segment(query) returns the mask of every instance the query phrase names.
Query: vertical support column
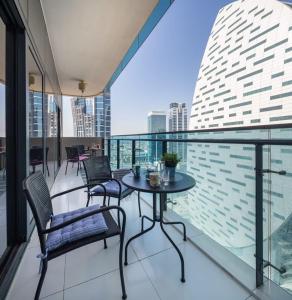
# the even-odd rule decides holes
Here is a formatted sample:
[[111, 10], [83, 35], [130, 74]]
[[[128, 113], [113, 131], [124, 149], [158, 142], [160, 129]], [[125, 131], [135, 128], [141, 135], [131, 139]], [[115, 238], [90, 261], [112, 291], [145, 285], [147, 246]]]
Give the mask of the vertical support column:
[[[165, 193], [161, 193], [163, 194], [160, 194], [161, 199], [159, 200], [162, 201], [163, 205], [163, 210], [166, 211], [167, 209], [167, 194]], [[166, 152], [167, 154], [167, 141], [163, 141], [162, 144], [162, 154], [163, 156]]]
[[256, 230], [255, 234], [256, 242], [256, 286], [258, 287], [263, 284], [263, 172], [262, 174], [263, 166], [263, 144], [256, 144], [255, 151], [255, 159], [256, 181], [256, 189], [255, 210], [256, 226], [255, 230]]
[[101, 142], [102, 156], [106, 155], [105, 154], [105, 138], [101, 138]]
[[132, 160], [131, 158], [132, 162], [132, 164], [133, 166], [136, 162], [136, 141], [134, 140], [132, 140]]
[[107, 155], [110, 161], [111, 161], [111, 139], [107, 139]]
[[120, 140], [117, 140], [117, 169], [121, 168], [120, 167]]

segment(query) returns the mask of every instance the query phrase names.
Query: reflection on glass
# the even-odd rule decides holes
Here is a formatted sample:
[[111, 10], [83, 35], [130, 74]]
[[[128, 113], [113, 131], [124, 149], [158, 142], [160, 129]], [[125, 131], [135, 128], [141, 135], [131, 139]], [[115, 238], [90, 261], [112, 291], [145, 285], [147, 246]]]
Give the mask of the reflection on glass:
[[[42, 74], [35, 60], [30, 51], [28, 51], [28, 65], [27, 70], [29, 95], [28, 102], [28, 118], [29, 132], [28, 159], [28, 174], [35, 173], [33, 172], [40, 171], [45, 172], [45, 166], [47, 170], [49, 168], [45, 163], [45, 156], [48, 150], [49, 149], [44, 149], [43, 140], [43, 85]], [[28, 206], [27, 218], [28, 224], [28, 233], [31, 229], [32, 219], [32, 214]]]
[[5, 31], [6, 29], [4, 23], [0, 19], [0, 80], [0, 259], [7, 246], [7, 235], [6, 212], [6, 126], [5, 109], [6, 111], [5, 100], [6, 100], [5, 95]]

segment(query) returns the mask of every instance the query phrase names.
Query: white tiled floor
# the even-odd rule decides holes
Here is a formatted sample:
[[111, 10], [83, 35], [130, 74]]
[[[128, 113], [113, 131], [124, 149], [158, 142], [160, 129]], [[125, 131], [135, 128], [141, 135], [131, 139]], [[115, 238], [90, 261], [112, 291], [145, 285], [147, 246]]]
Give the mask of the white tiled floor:
[[[179, 257], [169, 242], [163, 235], [157, 223], [154, 230], [139, 238], [130, 245], [129, 252], [129, 265], [124, 268], [126, 287], [129, 300], [170, 300], [174, 299], [189, 300], [197, 299], [202, 300], [236, 300], [253, 299], [248, 292], [191, 244], [182, 240], [182, 236], [173, 228], [169, 226], [168, 231], [180, 248], [184, 256], [186, 269], [186, 283], [180, 283], [180, 268]], [[118, 267], [118, 238], [116, 237], [108, 240], [108, 249], [103, 249], [103, 242], [98, 242], [76, 250], [49, 262], [48, 272], [42, 289], [41, 298], [49, 300], [59, 300], [63, 299], [70, 300], [80, 299], [84, 300], [99, 299], [104, 300], [121, 299], [121, 291]], [[34, 232], [30, 243], [26, 251], [6, 300], [32, 300], [39, 277], [38, 272], [38, 260], [36, 256], [39, 252], [37, 236]], [[123, 207], [127, 214], [126, 240], [140, 230], [140, 222], [135, 194], [127, 199], [123, 200]], [[86, 195], [82, 190], [56, 199], [53, 203], [55, 213], [76, 209], [85, 205], [86, 201]], [[68, 174], [64, 177], [64, 168], [62, 168], [52, 189], [52, 194], [83, 184], [81, 178], [76, 176], [76, 170], [68, 167]], [[142, 202], [143, 213], [151, 216], [151, 209]]]

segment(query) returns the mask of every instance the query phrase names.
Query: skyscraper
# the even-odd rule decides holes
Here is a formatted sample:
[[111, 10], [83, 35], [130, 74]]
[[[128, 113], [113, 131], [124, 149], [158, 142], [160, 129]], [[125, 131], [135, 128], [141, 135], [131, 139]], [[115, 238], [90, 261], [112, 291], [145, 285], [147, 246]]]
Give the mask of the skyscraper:
[[188, 121], [187, 108], [186, 103], [182, 103], [172, 102], [171, 104], [170, 102], [169, 115], [169, 131], [183, 131], [188, 130]]
[[74, 132], [74, 136], [79, 137], [94, 137], [95, 135], [95, 126], [94, 107], [94, 103], [93, 98], [80, 98], [76, 97], [78, 98], [71, 98], [71, 102], [73, 121]]
[[[292, 122], [292, 9], [290, 5], [274, 0], [238, 0], [224, 7], [220, 10], [216, 19], [205, 50], [194, 93], [189, 129], [208, 129], [285, 123]], [[197, 181], [196, 187], [189, 195], [187, 202], [178, 202], [177, 207], [189, 212], [193, 221], [214, 239], [252, 265], [253, 261], [247, 253], [254, 252], [255, 236], [255, 223], [254, 210], [255, 204], [254, 169], [255, 161], [253, 147], [234, 145], [196, 143], [188, 145], [188, 171]], [[289, 224], [288, 220], [292, 207], [291, 201], [283, 203], [283, 199], [289, 199], [292, 191], [288, 176], [273, 177], [273, 184], [265, 177], [264, 200], [264, 239], [271, 237], [284, 224]], [[289, 163], [289, 147], [265, 147], [265, 154], [274, 158], [270, 160], [270, 169], [283, 170]], [[221, 132], [195, 133], [210, 138], [227, 137], [268, 138], [266, 131], [251, 131], [247, 129], [241, 133], [234, 131], [226, 133]], [[272, 256], [277, 257], [279, 266], [285, 266], [281, 249], [274, 247]], [[286, 279], [281, 277], [281, 285], [289, 284]], [[284, 250], [291, 254], [291, 249]]]
[[151, 111], [148, 115], [148, 131], [149, 133], [166, 132], [166, 112], [162, 111]]
[[[43, 135], [43, 126], [42, 128], [43, 120], [42, 110], [43, 108], [43, 95], [41, 92], [29, 91], [29, 136], [32, 137], [42, 137]], [[45, 95], [44, 93], [44, 97], [47, 97], [46, 93]]]
[[110, 90], [106, 89], [101, 95], [94, 97], [95, 115], [95, 136], [99, 137], [110, 138], [111, 134], [111, 97]]
[[47, 114], [48, 121], [47, 119], [48, 131], [47, 136], [50, 137], [57, 137], [57, 130], [58, 126], [57, 121], [58, 119], [57, 106], [55, 102], [54, 95], [49, 94], [48, 97], [48, 116]]
[[[184, 131], [188, 129], [188, 119], [187, 108], [186, 103], [182, 103], [172, 102], [171, 104], [170, 102], [169, 113], [169, 131], [174, 132], [180, 131]], [[186, 160], [187, 156], [187, 146], [185, 143], [181, 143], [177, 142], [179, 143], [171, 143], [169, 148], [171, 152], [176, 153], [183, 163]], [[183, 139], [184, 135], [179, 133], [175, 135], [177, 139]]]
[[[149, 133], [153, 133], [166, 132], [166, 116], [167, 116], [166, 112], [162, 111], [151, 111], [148, 115], [148, 131]], [[148, 160], [152, 162], [160, 160], [162, 156], [162, 144], [158, 142], [149, 142], [149, 146], [148, 147], [149, 151]]]

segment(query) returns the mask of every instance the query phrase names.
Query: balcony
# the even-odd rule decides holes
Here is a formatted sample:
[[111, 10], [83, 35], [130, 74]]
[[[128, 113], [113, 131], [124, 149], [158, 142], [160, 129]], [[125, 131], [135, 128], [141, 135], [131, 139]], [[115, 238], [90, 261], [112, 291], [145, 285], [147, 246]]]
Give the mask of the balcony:
[[[181, 283], [179, 279], [180, 273], [178, 257], [168, 240], [162, 235], [157, 225], [155, 230], [134, 241], [129, 251], [129, 265], [124, 268], [128, 299], [222, 299], [239, 300], [250, 299], [251, 293], [242, 286], [195, 246], [191, 241], [183, 242], [181, 234], [170, 225], [168, 231], [180, 248], [184, 256], [186, 264], [186, 283]], [[112, 240], [108, 242], [108, 249], [104, 249], [102, 241], [79, 249], [52, 261], [49, 265], [48, 271], [41, 294], [41, 298], [50, 300], [67, 299], [121, 299], [121, 293], [120, 282], [118, 272], [118, 240]], [[33, 299], [34, 294], [39, 277], [38, 273], [39, 261], [36, 257], [40, 252], [36, 231], [34, 231], [6, 300]], [[126, 240], [140, 229], [140, 219], [138, 215], [136, 195], [132, 195], [121, 203], [127, 214]], [[68, 169], [68, 175], [64, 175], [64, 163], [50, 192], [55, 193], [82, 184], [82, 176], [76, 176], [76, 167]], [[81, 190], [68, 197], [64, 196], [57, 200], [53, 204], [56, 213], [79, 208], [84, 206], [86, 202], [86, 194]], [[202, 232], [188, 225], [187, 234], [189, 238], [202, 236]], [[142, 210], [144, 214], [151, 215], [151, 210], [147, 201], [142, 201]]]
[[[187, 242], [182, 241], [183, 237], [179, 227], [169, 226], [168, 232], [180, 249], [184, 257], [186, 269], [186, 283], [181, 283], [179, 279], [180, 274], [179, 261], [176, 252], [157, 226], [153, 230], [137, 239], [129, 247], [129, 265], [124, 267], [128, 299], [253, 299], [290, 299], [291, 295], [286, 291], [291, 291], [289, 261], [283, 257], [291, 254], [283, 249], [290, 249], [289, 230], [290, 210], [285, 210], [285, 220], [276, 224], [277, 216], [272, 205], [275, 200], [265, 201], [262, 210], [257, 212], [255, 188], [259, 180], [253, 168], [258, 166], [258, 145], [262, 145], [261, 153], [263, 166], [273, 162], [269, 167], [285, 168], [285, 174], [280, 175], [276, 174], [270, 176], [275, 184], [279, 176], [286, 187], [291, 175], [290, 165], [291, 157], [291, 141], [285, 139], [292, 130], [284, 125], [282, 129], [218, 131], [210, 132], [166, 133], [130, 136], [115, 136], [105, 142], [105, 150], [110, 157], [113, 169], [132, 166], [133, 161], [143, 167], [158, 161], [163, 151], [180, 151], [183, 159], [178, 167], [179, 171], [190, 174], [196, 178], [197, 186], [189, 192], [169, 195], [165, 219], [171, 221], [184, 221], [187, 226]], [[93, 299], [98, 295], [103, 299], [121, 299], [121, 293], [118, 269], [118, 240], [113, 240], [108, 243], [108, 249], [103, 249], [103, 243], [99, 242], [76, 250], [57, 259], [50, 264], [41, 295], [42, 299]], [[32, 299], [39, 277], [38, 272], [39, 261], [36, 257], [39, 252], [37, 233], [34, 231], [7, 298], [7, 300]], [[138, 216], [137, 196], [133, 194], [121, 202], [127, 214], [126, 241], [141, 230], [141, 220]], [[68, 169], [68, 174], [64, 176], [65, 164], [63, 163], [51, 190], [52, 194], [83, 184], [84, 170], [76, 177], [76, 166]], [[83, 190], [68, 196], [64, 196], [53, 202], [55, 214], [85, 206], [87, 198]], [[230, 235], [229, 244], [225, 238], [232, 231], [222, 225], [230, 219], [234, 219], [236, 214], [241, 225], [248, 215], [253, 222], [248, 236], [243, 229], [234, 236]], [[215, 187], [221, 183], [222, 194], [217, 190], [222, 202], [229, 208], [229, 215], [215, 219], [215, 213], [220, 211], [220, 206], [216, 202], [220, 198], [204, 190], [211, 177]], [[233, 189], [244, 178], [252, 181], [252, 185], [240, 187], [241, 203], [248, 205], [248, 210], [243, 206], [237, 215], [238, 199], [228, 196], [229, 189]], [[261, 254], [264, 261], [263, 285], [256, 287], [258, 262], [254, 254]], [[142, 194], [142, 213], [151, 216], [152, 209], [149, 195]], [[278, 186], [273, 186], [268, 192], [264, 177], [263, 187], [264, 193], [277, 197]], [[223, 159], [219, 165], [233, 175], [228, 182], [217, 167], [219, 159]], [[205, 207], [199, 204], [204, 194], [206, 201], [212, 201], [214, 206]], [[249, 193], [254, 195], [254, 199], [248, 204], [244, 202]], [[204, 168], [210, 162], [209, 177], [202, 178], [206, 175]], [[282, 190], [283, 199], [287, 199], [288, 189]], [[242, 246], [246, 241], [243, 236], [253, 241], [247, 246]], [[258, 221], [262, 222], [264, 229], [259, 233]], [[244, 152], [247, 158], [241, 163], [240, 157]], [[205, 160], [200, 159], [200, 154], [203, 150]], [[262, 241], [256, 239], [258, 234], [262, 235]], [[287, 268], [283, 274], [279, 270], [283, 267]], [[201, 170], [196, 170], [194, 166], [201, 166]], [[207, 215], [214, 216], [208, 222]], [[258, 249], [259, 244], [263, 248], [262, 252]], [[278, 139], [266, 139], [274, 136]], [[279, 158], [279, 152], [284, 154]], [[236, 163], [232, 164], [232, 157]], [[274, 156], [278, 157], [277, 163]]]

